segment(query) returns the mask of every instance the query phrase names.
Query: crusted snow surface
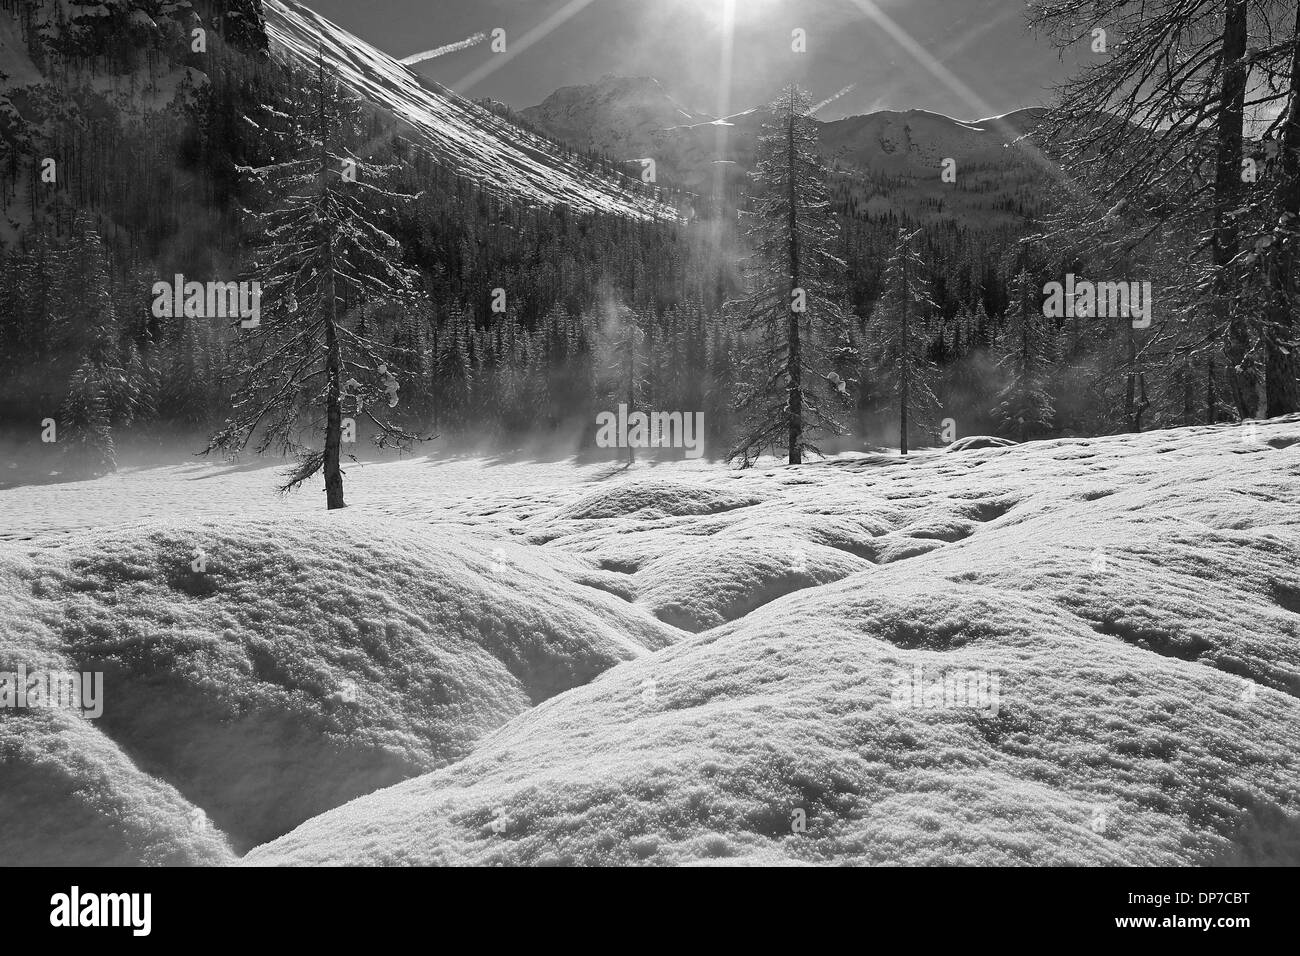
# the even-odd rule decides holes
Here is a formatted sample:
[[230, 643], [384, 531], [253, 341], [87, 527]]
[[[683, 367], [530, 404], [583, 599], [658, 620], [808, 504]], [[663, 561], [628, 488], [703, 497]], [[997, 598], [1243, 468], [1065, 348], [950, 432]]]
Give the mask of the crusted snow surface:
[[676, 589], [692, 613], [727, 585], [768, 595], [773, 579], [756, 573], [754, 555], [780, 553], [816, 569], [822, 548], [836, 548], [856, 562], [736, 614], [733, 594], [716, 601], [720, 624], [608, 670], [598, 679], [536, 706], [480, 741], [464, 760], [326, 812], [244, 858], [253, 864], [552, 863], [1192, 864], [1295, 861], [1300, 850], [1297, 745], [1300, 721], [1300, 421], [1289, 419], [1246, 428], [1220, 427], [920, 456], [890, 467], [869, 456], [755, 473], [680, 476], [754, 504], [685, 515], [682, 508], [612, 508], [604, 488], [526, 523], [547, 546], [589, 555], [628, 580], [627, 595], [658, 610], [664, 588]]
[[[345, 512], [322, 513], [318, 495], [274, 496], [275, 469], [147, 468], [93, 481], [1, 490], [4, 664], [53, 657], [107, 671], [105, 716], [24, 723], [0, 713], [0, 802], [12, 769], [51, 768], [69, 782], [107, 780], [75, 806], [85, 820], [134, 820], [134, 844], [105, 846], [102, 858], [196, 862], [242, 854], [248, 864], [513, 863], [1205, 864], [1300, 861], [1300, 417], [1252, 424], [898, 456], [850, 455], [793, 468], [768, 462], [742, 473], [703, 461], [615, 464], [452, 458], [352, 464]], [[95, 777], [69, 755], [84, 736], [105, 752]], [[218, 832], [200, 838], [175, 826], [191, 807], [209, 816]], [[52, 827], [48, 810], [26, 799], [26, 825]], [[190, 570], [195, 550], [204, 550], [207, 572]]]
[[[20, 710], [0, 709], [0, 819], [6, 826], [5, 861], [30, 865], [162, 865], [217, 864], [233, 861], [233, 853], [225, 837], [208, 823], [206, 815], [170, 785], [143, 770], [91, 720], [76, 711], [32, 708]], [[73, 670], [71, 660], [59, 650], [58, 610], [54, 603], [34, 596], [34, 567], [15, 549], [0, 543], [0, 671], [15, 672], [20, 663], [31, 672]]]
[[[25, 724], [0, 714], [0, 781], [60, 779], [70, 788], [94, 787], [124, 752], [135, 762], [103, 785], [123, 807], [146, 800], [142, 786], [182, 792], [237, 849], [246, 849], [355, 796], [462, 757], [475, 739], [549, 696], [587, 682], [603, 670], [672, 641], [677, 633], [621, 599], [569, 580], [582, 572], [574, 560], [538, 563], [527, 546], [444, 533], [433, 535], [371, 516], [314, 514], [286, 523], [274, 518], [172, 519], [62, 536], [54, 545], [25, 552], [6, 544], [11, 592], [2, 613], [10, 632], [0, 670], [47, 668], [104, 674], [104, 715], [95, 719], [33, 709]], [[48, 831], [61, 808], [0, 786], [0, 804], [17, 801], [15, 814]], [[146, 845], [135, 862], [171, 859], [187, 850], [163, 839], [165, 850]], [[103, 832], [116, 830], [125, 809], [100, 805]], [[106, 754], [96, 759], [76, 740], [90, 740]]]

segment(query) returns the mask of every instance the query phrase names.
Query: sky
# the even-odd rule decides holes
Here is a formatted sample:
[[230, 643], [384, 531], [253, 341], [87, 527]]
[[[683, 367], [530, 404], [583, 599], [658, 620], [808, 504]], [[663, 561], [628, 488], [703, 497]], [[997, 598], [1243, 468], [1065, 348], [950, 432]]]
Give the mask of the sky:
[[[519, 108], [535, 105], [557, 88], [595, 82], [606, 74], [656, 77], [685, 107], [717, 115], [745, 109], [769, 99], [784, 83], [794, 79], [812, 91], [815, 102], [839, 95], [818, 113], [825, 120], [883, 109], [926, 109], [963, 119], [976, 119], [1050, 101], [1050, 88], [1068, 72], [1055, 49], [1030, 33], [1024, 21], [1025, 0], [306, 0], [310, 7], [398, 59], [462, 41], [480, 33], [489, 35], [479, 43], [417, 64], [417, 71], [471, 97], [489, 96]], [[505, 53], [491, 51], [491, 31], [505, 30]], [[806, 52], [792, 51], [795, 29], [806, 31]]]

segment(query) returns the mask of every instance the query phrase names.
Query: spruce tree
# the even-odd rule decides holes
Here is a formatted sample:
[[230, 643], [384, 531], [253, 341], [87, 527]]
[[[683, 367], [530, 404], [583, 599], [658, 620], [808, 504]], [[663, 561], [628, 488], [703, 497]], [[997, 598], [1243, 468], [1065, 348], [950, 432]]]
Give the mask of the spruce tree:
[[740, 314], [743, 362], [735, 409], [743, 415], [738, 440], [727, 458], [748, 465], [767, 450], [785, 449], [790, 464], [802, 463], [805, 452], [819, 453], [814, 441], [821, 434], [843, 434], [844, 428], [830, 408], [844, 398], [828, 376], [843, 355], [830, 356], [827, 349], [843, 347], [846, 320], [834, 285], [845, 264], [830, 251], [837, 232], [827, 188], [828, 172], [820, 156], [817, 128], [810, 116], [811, 98], [792, 84], [773, 101], [759, 141], [754, 177], [756, 198], [750, 213], [748, 235], [753, 253], [749, 296], [730, 306]]
[[914, 244], [921, 230], [899, 229], [893, 253], [887, 261], [882, 296], [871, 316], [869, 327], [874, 372], [888, 401], [899, 413], [899, 454], [908, 455], [910, 430], [933, 411], [938, 403], [933, 390], [934, 370], [928, 356], [930, 342], [926, 322], [927, 316], [935, 307], [923, 271], [925, 265]]
[[436, 427], [445, 427], [455, 431], [466, 425], [465, 417], [470, 401], [472, 374], [467, 347], [467, 339], [470, 332], [465, 314], [457, 309], [449, 317], [443, 328], [442, 339], [433, 371], [433, 405]]
[[1028, 269], [1023, 264], [1012, 283], [1012, 302], [1007, 312], [998, 364], [1006, 382], [998, 393], [994, 413], [1005, 429], [1014, 432], [1018, 441], [1026, 442], [1031, 434], [1050, 425], [1054, 412], [1053, 400], [1049, 389], [1053, 359], [1053, 330], [1048, 319], [1043, 316], [1036, 285]]
[[110, 289], [108, 255], [90, 217], [82, 214], [74, 224], [74, 232], [66, 251], [60, 256], [63, 273], [53, 298], [52, 324], [57, 331], [67, 355], [76, 363], [69, 377], [67, 392], [57, 417], [59, 443], [63, 447], [69, 473], [90, 478], [116, 469], [116, 454], [112, 432], [115, 416], [119, 423], [129, 422], [133, 410], [127, 370], [123, 361]]

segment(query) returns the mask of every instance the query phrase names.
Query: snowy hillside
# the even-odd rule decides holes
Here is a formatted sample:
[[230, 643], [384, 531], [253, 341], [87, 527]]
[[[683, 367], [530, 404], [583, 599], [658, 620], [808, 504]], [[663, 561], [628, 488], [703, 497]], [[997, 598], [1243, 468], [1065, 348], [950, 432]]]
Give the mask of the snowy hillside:
[[922, 110], [910, 110], [905, 112], [881, 111], [825, 123], [822, 127], [822, 142], [828, 154], [858, 165], [877, 167], [890, 172], [904, 173], [919, 165], [938, 167], [944, 158], [954, 158], [960, 166], [967, 164], [1007, 163], [1008, 148], [1018, 154], [1023, 137], [1034, 130], [1040, 113], [1033, 110], [1022, 110], [1008, 116], [974, 121], [963, 121]]
[[[923, 110], [881, 111], [817, 124], [824, 156], [848, 172], [892, 178], [891, 188], [865, 197], [873, 214], [904, 211], [916, 215], [930, 203], [947, 197], [960, 213], [986, 221], [996, 218], [992, 206], [1048, 180], [1052, 174], [1028, 138], [1044, 115], [1040, 109], [1025, 109], [999, 117], [966, 122]], [[523, 110], [519, 115], [549, 135], [582, 148], [604, 152], [617, 159], [655, 157], [664, 180], [694, 188], [711, 187], [718, 162], [727, 164], [733, 178], [752, 168], [757, 138], [761, 131], [762, 109], [749, 109], [721, 120], [683, 108], [657, 79], [646, 77], [606, 77], [597, 83], [557, 90], [536, 106]], [[943, 162], [956, 160], [961, 191], [938, 180]]]
[[[641, 171], [636, 159], [655, 158], [658, 177], [665, 181], [697, 188], [712, 180], [715, 160], [740, 163], [746, 168], [751, 164], [759, 120], [757, 113], [728, 118], [722, 139], [714, 116], [698, 112], [677, 101], [656, 78], [608, 76], [596, 83], [558, 89], [539, 104], [521, 111], [520, 116], [538, 129], [563, 142], [626, 162], [635, 173]], [[733, 129], [738, 122], [745, 128], [739, 131]]]
[[[69, 815], [102, 860], [219, 860], [253, 845], [247, 863], [689, 863], [693, 862], [1193, 864], [1300, 859], [1300, 757], [1300, 419], [1226, 426], [898, 457], [849, 456], [821, 463], [736, 473], [700, 462], [636, 466], [500, 463], [471, 459], [375, 463], [349, 468], [352, 508], [327, 516], [312, 495], [275, 498], [273, 469], [163, 468], [2, 492], [5, 658], [106, 670], [105, 717], [0, 721], [0, 761], [68, 782], [63, 802], [15, 799], [2, 812], [35, 833]], [[962, 697], [960, 675], [978, 675], [989, 697]]]
[[511, 199], [548, 206], [565, 205], [577, 212], [603, 212], [637, 218], [674, 218], [673, 211], [587, 171], [559, 154], [553, 145], [510, 124], [497, 115], [416, 74], [392, 58], [294, 0], [264, 0], [266, 30], [273, 54], [315, 65], [319, 49], [344, 86], [367, 101], [386, 110], [409, 126], [416, 143], [464, 176]]

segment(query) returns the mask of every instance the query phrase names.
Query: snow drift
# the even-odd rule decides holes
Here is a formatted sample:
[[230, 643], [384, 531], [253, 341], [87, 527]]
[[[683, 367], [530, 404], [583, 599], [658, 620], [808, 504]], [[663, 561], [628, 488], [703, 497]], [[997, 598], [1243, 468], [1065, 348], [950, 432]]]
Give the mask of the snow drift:
[[[235, 859], [225, 838], [208, 824], [206, 816], [171, 786], [138, 768], [127, 753], [99, 729], [98, 723], [72, 711], [33, 709], [21, 711], [0, 710], [0, 819], [5, 825], [5, 859], [13, 865], [159, 865], [220, 864]], [[59, 608], [55, 602], [34, 595], [34, 566], [17, 550], [3, 544], [0, 555], [0, 670], [10, 671], [20, 662], [30, 669], [73, 670], [72, 661], [59, 650]]]
[[[34, 665], [53, 656], [69, 669], [105, 673], [104, 716], [84, 727], [14, 726], [6, 719], [5, 775], [30, 781], [37, 770], [77, 779], [88, 756], [80, 746], [46, 747], [40, 735], [107, 737], [95, 746], [120, 748], [144, 772], [184, 794], [241, 850], [353, 797], [462, 757], [475, 739], [541, 700], [588, 681], [610, 666], [673, 640], [675, 632], [614, 596], [573, 583], [517, 544], [418, 532], [382, 520], [314, 515], [286, 524], [267, 519], [152, 522], [106, 533], [77, 535], [35, 553], [15, 587], [39, 604], [8, 607], [5, 619], [28, 625], [4, 656]], [[29, 803], [22, 814], [47, 830], [55, 825], [57, 806]], [[118, 775], [118, 802], [144, 800], [132, 779]], [[100, 822], [110, 830], [120, 813], [109, 807]]]
[[732, 472], [701, 462], [584, 465], [455, 459], [354, 465], [348, 510], [325, 514], [313, 496], [275, 497], [275, 469], [149, 469], [83, 482], [1, 491], [0, 667], [16, 659], [106, 671], [105, 717], [0, 713], [0, 816], [49, 836], [66, 819], [79, 846], [33, 837], [19, 851], [45, 861], [219, 863], [245, 851], [248, 864], [508, 863], [1193, 864], [1300, 861], [1300, 418], [1274, 422], [892, 457], [854, 454], [815, 464]]
[[[326, 812], [244, 858], [252, 864], [591, 864], [763, 862], [906, 864], [1181, 864], [1293, 862], [1300, 857], [1300, 784], [1295, 743], [1300, 727], [1300, 423], [1293, 418], [1252, 428], [1202, 428], [1091, 440], [1067, 440], [926, 456], [886, 469], [867, 457], [711, 480], [757, 503], [705, 516], [626, 508], [603, 531], [584, 515], [609, 492], [532, 522], [553, 549], [632, 554], [630, 596], [639, 601], [677, 576], [708, 594], [729, 574], [738, 587], [751, 577], [750, 551], [840, 546], [865, 565], [768, 601], [745, 615], [626, 663], [511, 720], [457, 763]], [[953, 675], [982, 675], [987, 698], [966, 696]]]

